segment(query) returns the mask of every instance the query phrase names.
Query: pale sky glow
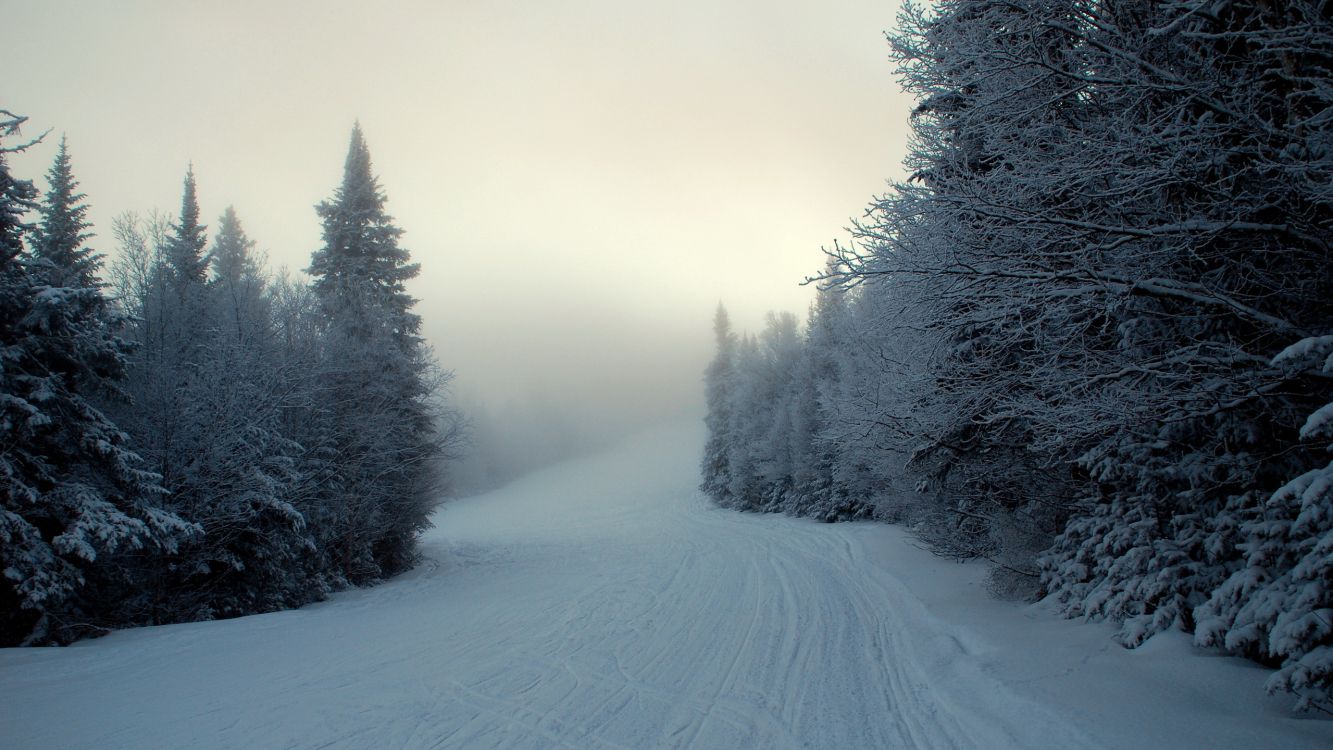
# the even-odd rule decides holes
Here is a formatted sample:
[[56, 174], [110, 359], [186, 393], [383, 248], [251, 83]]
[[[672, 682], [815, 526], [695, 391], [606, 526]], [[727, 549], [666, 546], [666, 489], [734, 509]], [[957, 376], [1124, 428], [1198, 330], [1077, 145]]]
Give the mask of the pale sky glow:
[[576, 411], [599, 397], [638, 420], [697, 408], [714, 304], [722, 299], [742, 327], [756, 329], [768, 308], [803, 313], [812, 293], [797, 283], [822, 265], [820, 252], [899, 171], [910, 104], [897, 88], [883, 32], [894, 25], [897, 5], [890, 2], [630, 2], [626, 0], [444, 0], [437, 2], [0, 2], [9, 51], [1, 107], [31, 117], [25, 135], [55, 129], [46, 143], [11, 161], [20, 177], [41, 178], [64, 131], [100, 236], [95, 246], [111, 249], [110, 218], [124, 210], [177, 209], [183, 172], [192, 160], [209, 226], [229, 203], [274, 264], [303, 269], [320, 239], [314, 206], [338, 185], [350, 127], [359, 117], [405, 244], [424, 270], [412, 289], [441, 363], [457, 372], [459, 387], [495, 405], [540, 391]]

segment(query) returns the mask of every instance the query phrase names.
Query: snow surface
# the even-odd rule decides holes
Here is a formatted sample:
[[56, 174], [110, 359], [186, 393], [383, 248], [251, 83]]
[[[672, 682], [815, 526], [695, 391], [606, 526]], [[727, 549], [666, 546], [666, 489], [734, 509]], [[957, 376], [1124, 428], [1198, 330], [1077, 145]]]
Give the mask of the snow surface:
[[804, 748], [1333, 748], [1333, 722], [1290, 717], [1287, 699], [1262, 696], [1266, 670], [1239, 660], [1199, 654], [1183, 635], [1158, 636], [1134, 652], [1114, 645], [1111, 627], [1062, 621], [1040, 607], [997, 602], [980, 593], [982, 568], [945, 562], [918, 549], [901, 529], [868, 523], [835, 525], [718, 510], [694, 490], [703, 431], [692, 426], [643, 436], [603, 456], [558, 465], [491, 494], [448, 505], [424, 542], [425, 565], [378, 588], [349, 592], [301, 610], [223, 621], [132, 630], [65, 648], [0, 649], [0, 748]]

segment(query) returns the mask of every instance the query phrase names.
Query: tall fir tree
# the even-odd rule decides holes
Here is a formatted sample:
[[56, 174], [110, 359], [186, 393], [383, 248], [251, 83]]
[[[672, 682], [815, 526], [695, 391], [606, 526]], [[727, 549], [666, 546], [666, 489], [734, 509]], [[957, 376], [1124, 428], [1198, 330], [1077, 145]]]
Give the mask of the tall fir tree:
[[402, 231], [385, 211], [386, 197], [373, 173], [370, 155], [361, 127], [358, 122], [353, 128], [342, 181], [331, 200], [319, 203], [316, 210], [323, 222], [323, 246], [313, 254], [309, 272], [314, 278], [314, 289], [329, 314], [337, 319], [347, 333], [367, 340], [379, 334], [385, 325], [404, 353], [410, 353], [420, 346], [420, 317], [410, 311], [416, 301], [406, 293], [405, 282], [419, 274], [419, 264], [411, 263], [408, 251], [397, 244]]
[[[144, 470], [140, 458], [128, 448], [126, 436], [92, 402], [89, 396], [124, 376], [126, 345], [115, 333], [116, 320], [92, 270], [89, 252], [83, 248], [85, 208], [75, 191], [66, 148], [62, 146], [52, 169], [53, 189], [40, 207], [41, 225], [35, 230], [22, 222], [23, 213], [35, 207], [32, 183], [13, 178], [3, 157], [11, 150], [0, 147], [0, 447], [0, 568], [5, 582], [0, 587], [0, 644], [63, 642], [100, 625], [102, 609], [89, 605], [89, 578], [114, 579], [118, 570], [107, 559], [120, 551], [173, 548], [196, 529], [159, 507], [158, 476]], [[0, 134], [14, 136], [22, 119], [1, 112]], [[20, 239], [30, 232], [41, 255], [25, 253]]]
[[168, 230], [146, 273], [143, 298], [137, 302], [138, 320], [132, 333], [139, 346], [131, 365], [129, 388], [136, 406], [125, 413], [142, 453], [164, 480], [165, 486], [175, 493], [200, 442], [207, 436], [189, 427], [190, 393], [200, 372], [199, 365], [208, 352], [214, 328], [209, 297], [205, 228], [200, 224], [195, 177], [191, 165], [184, 180], [180, 213]]
[[729, 316], [724, 306], [720, 302], [714, 315], [714, 332], [717, 352], [705, 372], [705, 394], [707, 409], [705, 420], [707, 435], [702, 463], [702, 483], [700, 489], [720, 504], [728, 505], [731, 472], [728, 459], [731, 439], [729, 428], [732, 422], [731, 409], [733, 371], [735, 366], [736, 335], [732, 332]]
[[331, 199], [316, 206], [323, 223], [323, 246], [314, 252], [309, 272], [314, 276], [313, 289], [328, 321], [328, 386], [333, 406], [326, 418], [321, 443], [336, 456], [336, 468], [328, 484], [334, 538], [325, 541], [348, 580], [360, 583], [407, 569], [414, 560], [416, 534], [428, 526], [427, 517], [433, 505], [430, 467], [439, 450], [433, 441], [427, 378], [432, 364], [419, 334], [420, 318], [410, 310], [416, 301], [406, 293], [405, 282], [420, 271], [397, 241], [402, 233], [385, 210], [386, 198], [372, 170], [370, 155], [359, 123], [353, 128], [342, 181]]
[[205, 250], [207, 244], [206, 227], [200, 223], [200, 209], [198, 204], [196, 183], [192, 163], [188, 168], [184, 183], [181, 208], [178, 221], [172, 225], [172, 235], [169, 240], [165, 255], [171, 272], [173, 284], [179, 294], [183, 296], [202, 286], [207, 280], [209, 260]]
[[88, 232], [91, 226], [86, 217], [88, 208], [84, 202], [85, 196], [78, 192], [78, 183], [73, 174], [66, 138], [62, 137], [56, 157], [48, 173], [49, 188], [39, 208], [42, 219], [34, 234], [32, 245], [34, 257], [51, 265], [46, 271], [49, 284], [60, 287], [93, 287], [100, 262], [99, 256], [84, 244], [91, 236]]
[[268, 302], [265, 292], [266, 281], [255, 253], [256, 243], [248, 237], [234, 208], [229, 206], [221, 217], [210, 255], [213, 273], [211, 284], [215, 291], [215, 302], [218, 307], [218, 321], [224, 330], [224, 335], [240, 344], [255, 344], [268, 320]]

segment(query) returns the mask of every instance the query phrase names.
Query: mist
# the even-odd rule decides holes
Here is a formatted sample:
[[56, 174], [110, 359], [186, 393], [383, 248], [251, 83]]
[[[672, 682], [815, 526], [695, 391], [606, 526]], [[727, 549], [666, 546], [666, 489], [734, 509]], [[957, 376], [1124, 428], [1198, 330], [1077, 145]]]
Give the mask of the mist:
[[[211, 224], [231, 204], [274, 268], [305, 269], [321, 239], [313, 204], [328, 197], [340, 177], [348, 129], [359, 120], [403, 243], [423, 270], [408, 286], [439, 364], [453, 373], [457, 403], [502, 424], [521, 451], [574, 450], [657, 423], [694, 419], [701, 414], [701, 373], [710, 350], [712, 310], [723, 301], [740, 327], [754, 329], [772, 307], [803, 315], [812, 293], [798, 282], [821, 267], [821, 252], [896, 171], [904, 143], [907, 102], [896, 87], [882, 32], [893, 25], [896, 7], [886, 3], [683, 2], [664, 7], [595, 0], [588, 2], [399, 2], [380, 8], [345, 1], [306, 6], [252, 2], [213, 4], [52, 2], [8, 7], [2, 12], [16, 48], [7, 78], [7, 107], [28, 116], [27, 135], [51, 131], [45, 142], [12, 159], [16, 174], [41, 175], [65, 133], [101, 251], [112, 251], [111, 219], [123, 211], [176, 210], [182, 174], [193, 165], [204, 222]], [[545, 424], [569, 426], [540, 440]]]
[[3, 748], [278, 747], [410, 748], [1333, 747], [1333, 274], [1333, 25], [1327, 1], [1143, 3], [813, 0], [355, 0], [0, 2], [7, 54], [0, 106], [0, 695]]

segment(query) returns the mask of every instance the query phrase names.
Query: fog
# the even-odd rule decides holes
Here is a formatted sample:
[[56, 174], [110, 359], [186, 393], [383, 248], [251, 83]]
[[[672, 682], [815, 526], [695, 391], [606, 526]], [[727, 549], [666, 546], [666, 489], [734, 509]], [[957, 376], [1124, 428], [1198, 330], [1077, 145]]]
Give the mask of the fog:
[[898, 90], [882, 32], [894, 25], [896, 4], [861, 0], [838, 3], [690, 0], [675, 3], [527, 0], [368, 3], [47, 2], [1, 4], [9, 49], [3, 106], [28, 117], [27, 136], [53, 129], [44, 143], [11, 160], [17, 175], [39, 179], [64, 132], [99, 235], [93, 246], [112, 251], [111, 218], [126, 210], [176, 209], [186, 165], [194, 164], [204, 214], [213, 221], [231, 203], [274, 267], [304, 268], [320, 240], [313, 207], [339, 183], [350, 126], [359, 119], [405, 244], [423, 269], [411, 287], [438, 360], [454, 373], [459, 403], [487, 416], [519, 452], [540, 453], [533, 441], [570, 449], [660, 421], [701, 415], [701, 374], [711, 350], [711, 315], [722, 300], [740, 328], [755, 329], [769, 308], [804, 313], [812, 292], [798, 283], [821, 266], [821, 252], [899, 170], [909, 104]]

